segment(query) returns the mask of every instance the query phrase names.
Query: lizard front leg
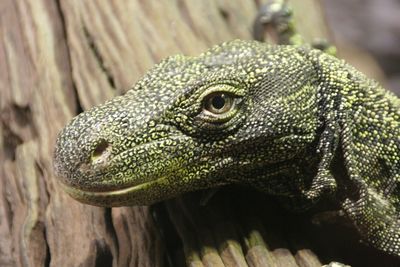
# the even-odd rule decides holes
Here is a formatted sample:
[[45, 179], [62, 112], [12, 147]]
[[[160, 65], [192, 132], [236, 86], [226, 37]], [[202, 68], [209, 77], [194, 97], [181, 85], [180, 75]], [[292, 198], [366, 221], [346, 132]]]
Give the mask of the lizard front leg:
[[[351, 182], [346, 188], [346, 196], [342, 201], [341, 205], [343, 210], [346, 214], [354, 223], [359, 232], [368, 243], [377, 248], [390, 254], [400, 256], [400, 223], [398, 211], [391, 200], [396, 194], [394, 190], [396, 186], [389, 186], [392, 188], [384, 194], [366, 182], [367, 178], [361, 168], [369, 168], [359, 163], [362, 162], [354, 146], [350, 129], [345, 128], [342, 133], [342, 147], [344, 155], [344, 159], [347, 171], [347, 175]], [[391, 183], [395, 183], [398, 178], [392, 177], [375, 177], [376, 179], [387, 180], [393, 179]], [[384, 170], [383, 173], [389, 174], [391, 173]], [[372, 161], [369, 157], [367, 160]]]

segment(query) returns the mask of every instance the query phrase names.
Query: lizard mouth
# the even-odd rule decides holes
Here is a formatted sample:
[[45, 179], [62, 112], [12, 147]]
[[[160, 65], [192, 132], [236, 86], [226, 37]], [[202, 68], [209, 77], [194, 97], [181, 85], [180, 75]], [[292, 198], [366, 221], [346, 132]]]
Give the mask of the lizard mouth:
[[166, 177], [162, 177], [155, 180], [135, 185], [120, 189], [114, 189], [106, 191], [89, 191], [71, 186], [62, 182], [60, 183], [62, 188], [73, 198], [83, 203], [98, 206], [110, 206], [108, 207], [119, 206], [132, 205], [132, 203], [138, 203], [138, 205], [143, 205], [147, 204], [146, 198], [147, 192], [153, 188], [160, 188], [167, 183]]
[[[183, 193], [191, 191], [194, 189], [208, 188], [211, 182], [206, 180], [210, 178], [198, 179], [181, 179], [186, 173], [187, 169], [191, 168], [204, 171], [203, 175], [207, 178], [208, 172], [204, 172], [205, 168], [200, 168], [197, 160], [196, 164], [191, 164], [182, 169], [177, 170], [174, 175], [168, 174], [164, 174], [152, 180], [145, 181], [139, 184], [127, 185], [125, 187], [111, 188], [104, 190], [100, 188], [98, 190], [91, 188], [89, 190], [85, 188], [78, 188], [67, 183], [61, 182], [61, 185], [65, 191], [73, 198], [83, 203], [103, 207], [131, 206], [134, 205], [147, 205], [174, 197], [179, 193]], [[217, 186], [226, 184], [226, 181], [212, 179], [213, 186]], [[225, 159], [221, 159], [215, 162], [216, 166], [225, 164], [229, 164], [230, 160]], [[206, 164], [207, 160], [202, 163]]]
[[[176, 191], [176, 187], [179, 182], [180, 174], [176, 173], [191, 166], [196, 166], [197, 162], [188, 149], [187, 140], [178, 135], [169, 137], [142, 144], [123, 151], [115, 155], [111, 155], [109, 151], [111, 144], [100, 144], [95, 150], [94, 164], [85, 165], [79, 169], [78, 176], [86, 182], [81, 184], [73, 183], [73, 179], [61, 179], [59, 180], [62, 187], [71, 197], [83, 203], [98, 206], [119, 206], [144, 205], [153, 203], [159, 200], [166, 199]], [[161, 146], [163, 149], [164, 153], [154, 153], [150, 156], [142, 151], [157, 151]], [[125, 166], [131, 166], [123, 172], [119, 172], [122, 163]], [[126, 159], [130, 159], [131, 155], [136, 155], [135, 161], [126, 162]], [[116, 184], [117, 179], [114, 177], [121, 177]], [[112, 174], [105, 178], [106, 174]], [[156, 166], [154, 162], [158, 162]]]

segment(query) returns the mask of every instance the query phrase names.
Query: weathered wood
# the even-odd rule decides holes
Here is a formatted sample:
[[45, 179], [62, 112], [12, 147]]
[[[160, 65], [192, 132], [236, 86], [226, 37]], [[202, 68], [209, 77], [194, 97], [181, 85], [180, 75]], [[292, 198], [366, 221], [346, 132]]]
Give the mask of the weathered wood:
[[[190, 266], [320, 266], [319, 254], [311, 250], [302, 242], [306, 235], [299, 233], [295, 238], [281, 230], [279, 221], [265, 219], [266, 214], [273, 217], [274, 212], [263, 208], [263, 203], [247, 201], [242, 195], [241, 209], [228, 208], [233, 197], [219, 192], [205, 208], [191, 195], [155, 207], [155, 221], [149, 207], [131, 207], [107, 209], [83, 205], [71, 199], [58, 186], [52, 170], [52, 154], [57, 133], [76, 114], [125, 91], [148, 69], [164, 57], [178, 53], [196, 55], [212, 45], [236, 38], [251, 39], [250, 29], [257, 10], [257, 1], [198, 1], [192, 0], [156, 1], [111, 1], [1, 0], [0, 5], [0, 101], [1, 116], [0, 139], [0, 266], [169, 266], [182, 266], [186, 263]], [[309, 32], [309, 39], [317, 34], [306, 25], [310, 20], [318, 35], [326, 35], [317, 1], [294, 1], [301, 32]], [[258, 207], [247, 217], [246, 203], [256, 203]], [[298, 245], [287, 244], [297, 239]], [[302, 19], [302, 12], [309, 14]]]

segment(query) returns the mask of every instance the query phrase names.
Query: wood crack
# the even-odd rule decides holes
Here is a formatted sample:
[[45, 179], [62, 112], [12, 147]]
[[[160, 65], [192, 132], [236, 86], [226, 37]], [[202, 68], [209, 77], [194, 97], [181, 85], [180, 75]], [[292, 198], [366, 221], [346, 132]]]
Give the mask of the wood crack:
[[109, 84], [112, 89], [116, 90], [115, 82], [113, 77], [112, 75], [107, 68], [104, 63], [104, 60], [94, 40], [87, 27], [83, 23], [83, 29], [84, 35], [89, 46], [90, 50], [93, 54], [101, 70], [103, 71], [107, 78]]

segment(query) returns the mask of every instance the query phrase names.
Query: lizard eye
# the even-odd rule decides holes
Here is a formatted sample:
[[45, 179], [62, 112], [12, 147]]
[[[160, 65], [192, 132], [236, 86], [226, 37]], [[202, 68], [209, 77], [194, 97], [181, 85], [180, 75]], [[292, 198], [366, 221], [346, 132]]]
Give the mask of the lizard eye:
[[217, 84], [209, 87], [201, 94], [196, 102], [195, 121], [199, 123], [199, 126], [205, 129], [209, 129], [217, 130], [232, 125], [240, 119], [237, 115], [241, 113], [243, 101], [245, 96], [244, 91], [240, 86], [235, 86], [227, 84]]
[[223, 92], [216, 92], [208, 95], [204, 98], [204, 100], [203, 109], [213, 114], [220, 115], [218, 114], [223, 114], [229, 112], [234, 106], [234, 98], [231, 94]]

